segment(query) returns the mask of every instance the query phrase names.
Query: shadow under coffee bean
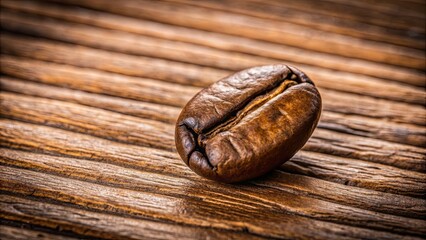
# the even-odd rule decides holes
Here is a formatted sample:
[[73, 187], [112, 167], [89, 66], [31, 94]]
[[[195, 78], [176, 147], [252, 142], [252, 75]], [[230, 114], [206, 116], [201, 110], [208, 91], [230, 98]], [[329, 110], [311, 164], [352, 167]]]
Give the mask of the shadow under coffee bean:
[[239, 182], [260, 176], [276, 168], [291, 158], [307, 141], [317, 125], [321, 111], [321, 97], [313, 82], [302, 72], [293, 67], [282, 65], [269, 65], [247, 69], [236, 73], [221, 80], [202, 90], [191, 99], [183, 109], [177, 121], [175, 139], [177, 150], [183, 160], [193, 171], [202, 176], [214, 180], [224, 182]]

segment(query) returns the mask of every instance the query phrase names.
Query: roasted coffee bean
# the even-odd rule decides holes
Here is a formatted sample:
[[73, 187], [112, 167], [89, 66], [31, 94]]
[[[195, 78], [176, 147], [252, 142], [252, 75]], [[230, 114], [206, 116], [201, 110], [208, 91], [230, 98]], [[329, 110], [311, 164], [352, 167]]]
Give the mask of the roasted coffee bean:
[[202, 176], [214, 180], [224, 182], [237, 182], [254, 178], [262, 175], [281, 165], [292, 157], [307, 142], [318, 122], [321, 110], [321, 97], [314, 84], [304, 73], [293, 67], [282, 65], [270, 65], [247, 69], [220, 80], [209, 87], [201, 91], [190, 100], [181, 112], [176, 125], [175, 140], [178, 152], [183, 160], [193, 171]]

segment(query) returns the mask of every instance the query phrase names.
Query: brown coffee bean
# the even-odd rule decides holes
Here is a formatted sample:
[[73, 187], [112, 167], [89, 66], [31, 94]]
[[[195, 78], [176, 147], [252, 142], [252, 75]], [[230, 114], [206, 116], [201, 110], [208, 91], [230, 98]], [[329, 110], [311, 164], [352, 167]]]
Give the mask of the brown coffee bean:
[[175, 141], [178, 152], [186, 164], [195, 172], [200, 175], [213, 180], [225, 182], [236, 182], [251, 179], [262, 175], [272, 170], [287, 161], [304, 145], [311, 135], [319, 120], [321, 109], [321, 97], [311, 80], [302, 72], [295, 68], [284, 65], [271, 65], [247, 69], [220, 80], [209, 87], [201, 91], [189, 101], [182, 111], [176, 124]]

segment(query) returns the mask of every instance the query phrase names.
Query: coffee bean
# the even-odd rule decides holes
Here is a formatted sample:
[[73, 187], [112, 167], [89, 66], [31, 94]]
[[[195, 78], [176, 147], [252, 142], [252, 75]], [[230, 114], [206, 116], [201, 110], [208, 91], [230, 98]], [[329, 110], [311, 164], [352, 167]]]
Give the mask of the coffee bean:
[[304, 73], [293, 67], [282, 65], [270, 65], [247, 69], [225, 78], [204, 89], [192, 98], [183, 109], [176, 124], [175, 141], [178, 152], [186, 164], [196, 173], [210, 179], [223, 182], [239, 182], [260, 176], [276, 168], [291, 158], [307, 141], [317, 125], [321, 110], [321, 97], [314, 84]]

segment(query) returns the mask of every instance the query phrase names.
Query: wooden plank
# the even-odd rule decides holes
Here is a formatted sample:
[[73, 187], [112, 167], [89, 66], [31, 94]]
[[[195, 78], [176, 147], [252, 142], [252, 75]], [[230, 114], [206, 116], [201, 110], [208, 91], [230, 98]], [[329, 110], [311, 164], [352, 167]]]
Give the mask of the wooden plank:
[[[176, 175], [184, 175], [191, 174], [178, 158], [177, 153], [152, 148], [116, 143], [109, 141], [82, 134], [72, 133], [72, 132], [29, 124], [20, 123], [1, 119], [2, 127], [1, 138], [5, 141], [0, 142], [1, 146], [8, 147], [17, 147], [21, 149], [33, 151], [41, 151], [56, 154], [63, 154], [69, 156], [80, 158], [87, 158], [110, 162], [120, 165], [124, 165], [139, 169], [144, 169], [148, 171], [159, 172], [167, 171], [167, 169], [173, 169]], [[20, 140], [17, 134], [24, 134]], [[25, 141], [19, 146], [18, 142], [22, 140]], [[50, 131], [55, 130], [48, 134], [43, 131]], [[54, 135], [49, 136], [52, 132]], [[106, 150], [107, 155], [104, 155]]]
[[[357, 19], [350, 20], [351, 16], [345, 18], [349, 20], [357, 23], [362, 22], [363, 19], [366, 13], [362, 11], [368, 10], [382, 14], [380, 15], [375, 15], [375, 17], [383, 19], [381, 15], [387, 15], [383, 18], [397, 17], [401, 17], [405, 20], [402, 21], [413, 21], [409, 24], [418, 26], [420, 31], [425, 31], [419, 27], [421, 27], [421, 23], [417, 22], [425, 18], [421, 7], [424, 7], [424, 2], [419, 4], [408, 1], [404, 1], [366, 0], [357, 1], [357, 2], [342, 0], [325, 0], [320, 3], [320, 5], [325, 6], [330, 10], [334, 7], [347, 10], [344, 12], [350, 15], [354, 15], [361, 18], [361, 21]], [[393, 27], [394, 24], [392, 22], [388, 22], [384, 27], [388, 29]], [[334, 13], [326, 14], [322, 14], [319, 12], [315, 13], [326, 17], [333, 18], [331, 15]], [[291, 7], [292, 1], [281, 1], [284, 6], [288, 3]], [[312, 5], [315, 1], [308, 0], [304, 3], [309, 3]], [[265, 5], [270, 4], [273, 0], [269, 1], [265, 1]], [[351, 6], [357, 7], [352, 11]], [[312, 12], [310, 8], [309, 10], [304, 10], [307, 12]], [[403, 29], [405, 30], [407, 27], [406, 25]], [[382, 34], [391, 34], [386, 32]], [[250, 0], [253, 1], [259, 1], [257, 0]], [[296, 10], [295, 8], [292, 9]]]
[[388, 123], [390, 121], [400, 123], [405, 123], [421, 125], [425, 125], [426, 111], [422, 106], [415, 106], [400, 102], [390, 102], [385, 100], [373, 98], [366, 96], [347, 94], [332, 90], [320, 89], [321, 95], [323, 102], [323, 109], [332, 112], [337, 112], [349, 115], [357, 115], [371, 117], [381, 119], [384, 123]]
[[[139, 105], [137, 101], [129, 101], [118, 98], [101, 96], [72, 90], [31, 83], [3, 77], [0, 81], [3, 90], [56, 99], [74, 102], [81, 104], [100, 108], [134, 116], [162, 121], [174, 124], [180, 112], [180, 108], [158, 105], [153, 105], [143, 102]], [[384, 125], [382, 121], [370, 118], [347, 115], [324, 111], [318, 127], [346, 133], [358, 136], [362, 136], [385, 140], [418, 146], [424, 146], [426, 141], [425, 136], [426, 129], [419, 126], [388, 123]], [[17, 106], [25, 108], [18, 102]], [[126, 95], [126, 91], [122, 91], [122, 95]]]
[[[2, 56], [1, 58], [2, 64], [0, 65], [1, 71], [5, 74], [30, 80], [42, 82], [97, 93], [102, 93], [110, 95], [124, 97], [130, 99], [159, 103], [174, 106], [183, 106], [194, 94], [200, 90], [199, 88], [187, 87], [183, 87], [177, 84], [169, 83], [143, 78], [130, 77], [117, 74], [113, 74], [68, 66], [48, 63], [39, 61], [27, 61], [21, 58]], [[33, 69], [35, 63], [39, 66]]]
[[[88, 158], [100, 161], [112, 162], [119, 165], [127, 166], [152, 172], [167, 173], [177, 176], [184, 177], [195, 174], [185, 166], [176, 153], [169, 152], [163, 150], [118, 143], [90, 136], [48, 127], [7, 120], [0, 120], [0, 126], [2, 130], [0, 137], [0, 146], [15, 148], [32, 151], [40, 151], [53, 154], [61, 154], [72, 157], [83, 158]], [[360, 186], [374, 190], [417, 197], [424, 197], [425, 179], [425, 174], [417, 172], [404, 170], [389, 166], [368, 162], [335, 157], [317, 153], [305, 153], [301, 152], [294, 157], [304, 154], [311, 157], [302, 158], [299, 169], [295, 167], [291, 168], [292, 172], [303, 174], [320, 173], [316, 168], [322, 168], [331, 175], [317, 174], [317, 177], [340, 183], [349, 182], [355, 186]], [[374, 174], [371, 178], [380, 179], [380, 184], [376, 184], [369, 179], [358, 178], [355, 172], [365, 172], [367, 168], [378, 170], [378, 174]], [[329, 170], [321, 161], [328, 161], [336, 170]], [[350, 168], [339, 168], [345, 161], [351, 163]]]
[[425, 172], [426, 166], [425, 157], [426, 159], [425, 149], [401, 144], [392, 143], [384, 141], [345, 134], [322, 129], [316, 129], [311, 138], [305, 146], [304, 149], [311, 151], [320, 152], [340, 156], [347, 157], [389, 165], [415, 171]]
[[[35, 123], [47, 124], [53, 126], [68, 129], [82, 133], [90, 134], [108, 139], [144, 146], [150, 146], [168, 150], [174, 151], [174, 141], [172, 133], [174, 132], [174, 125], [169, 125], [154, 121], [132, 117], [106, 111], [63, 102], [22, 96], [5, 93], [0, 93], [3, 108], [0, 111], [3, 116], [19, 119]], [[304, 149], [314, 151], [327, 153], [339, 156], [348, 156], [356, 158], [398, 166], [407, 169], [416, 169], [421, 171], [425, 171], [424, 156], [425, 152], [418, 148], [395, 144], [385, 142], [371, 139], [367, 141], [363, 138], [318, 129], [314, 134], [312, 139], [308, 142]], [[404, 150], [400, 154], [394, 155], [394, 149]], [[93, 119], [94, 114], [97, 118]], [[372, 151], [379, 148], [380, 150]]]
[[[404, 17], [402, 13], [401, 13], [403, 6], [408, 4], [406, 2], [402, 3], [400, 2], [398, 5], [400, 11], [397, 13], [397, 17], [392, 18], [392, 15], [382, 14], [378, 14], [378, 11], [374, 11], [375, 14], [367, 15], [366, 10], [372, 11], [371, 7], [360, 10], [353, 6], [345, 6], [341, 4], [329, 3], [326, 1], [321, 1], [320, 4], [317, 4], [318, 8], [312, 9], [312, 2], [308, 1], [299, 1], [295, 3], [294, 1], [286, 1], [286, 6], [291, 7], [295, 9], [306, 11], [312, 13], [321, 13], [325, 15], [332, 16], [340, 18], [347, 19], [359, 22], [363, 22], [392, 29], [392, 28], [406, 30], [409, 26], [414, 26], [413, 30], [416, 32], [424, 33], [425, 29], [419, 24], [415, 22], [410, 23], [406, 22], [415, 19], [411, 17]], [[282, 1], [274, 0], [267, 0], [266, 3], [275, 6], [280, 6], [282, 3]], [[377, 0], [373, 2], [370, 2], [369, 6], [377, 4]], [[418, 11], [423, 8], [421, 7], [416, 9]], [[395, 18], [401, 18], [401, 20], [395, 20]], [[334, 9], [334, 11], [330, 11], [330, 9]], [[346, 1], [346, 5], [349, 5]], [[352, 11], [355, 10], [355, 13]]]
[[[154, 147], [171, 151], [175, 151], [173, 134], [175, 126], [155, 121], [133, 117], [80, 105], [53, 100], [23, 96], [6, 93], [0, 93], [0, 97], [2, 101], [2, 108], [0, 112], [2, 116], [34, 123], [44, 124], [121, 142], [150, 147]], [[383, 141], [359, 137], [323, 130], [317, 129], [310, 140], [303, 149], [335, 155], [356, 158], [381, 163], [413, 170], [426, 171], [425, 157], [426, 151], [420, 148], [390, 143]], [[398, 154], [393, 153], [397, 149], [402, 152]]]
[[45, 124], [70, 130], [127, 143], [149, 147], [164, 149], [171, 151], [175, 151], [173, 134], [174, 130], [174, 125], [167, 124], [152, 120], [139, 118], [90, 107], [58, 101], [24, 96], [19, 96], [6, 93], [0, 93], [1, 105], [0, 114], [4, 117], [9, 117], [35, 123]]
[[27, 14], [21, 15], [6, 10], [2, 12], [0, 19], [5, 22], [4, 29], [11, 31], [39, 37], [53, 39], [75, 44], [81, 45], [134, 55], [140, 55], [166, 59], [229, 70], [239, 70], [261, 64], [259, 63], [268, 64], [276, 63], [276, 60], [239, 53], [232, 53], [198, 45], [162, 39], [129, 33], [110, 30], [106, 30], [81, 24], [71, 24], [67, 22], [54, 21]]
[[[223, 11], [242, 14], [266, 19], [270, 19], [297, 24], [319, 30], [357, 37], [358, 38], [385, 42], [412, 48], [415, 47], [421, 49], [425, 48], [424, 42], [419, 39], [414, 39], [404, 31], [395, 29], [392, 31], [385, 27], [363, 23], [358, 21], [352, 21], [349, 19], [344, 19], [326, 14], [320, 14], [317, 12], [309, 12], [303, 9], [291, 8], [291, 2], [289, 2], [290, 7], [287, 6], [286, 2], [281, 2], [281, 4], [273, 5], [264, 2], [256, 1], [214, 1], [210, 0], [206, 1], [197, 1], [169, 0], [175, 2], [208, 8]], [[386, 14], [396, 15], [394, 9], [384, 6], [380, 6], [376, 9], [382, 14]], [[418, 19], [424, 20], [424, 15], [409, 11], [409, 15]], [[361, 4], [355, 4], [360, 1], [353, 2], [347, 1], [342, 5], [352, 4], [358, 7], [365, 7], [365, 3]], [[404, 15], [407, 11], [398, 11], [398, 16]], [[371, 4], [369, 9], [377, 7], [378, 4]], [[334, 2], [338, 4], [342, 3], [338, 1]], [[328, 7], [334, 7], [333, 3]], [[355, 14], [352, 10], [350, 14]], [[320, 5], [325, 3], [323, 0]], [[316, 2], [311, 5], [319, 4]]]
[[[123, 94], [116, 97], [75, 90], [43, 84], [36, 83], [28, 81], [24, 81], [13, 78], [2, 76], [0, 79], [0, 86], [3, 91], [8, 91], [28, 95], [60, 100], [70, 102], [78, 103], [84, 105], [121, 113], [128, 115], [155, 120], [174, 124], [180, 112], [181, 108], [133, 100], [124, 98]], [[101, 93], [108, 94], [105, 90]], [[133, 87], [135, 90], [137, 87]], [[122, 88], [125, 93], [125, 89]]]
[[[4, 72], [33, 81], [50, 84], [122, 98], [158, 103], [163, 105], [157, 105], [148, 113], [158, 118], [164, 118], [168, 116], [177, 116], [179, 109], [167, 110], [171, 105], [183, 107], [189, 99], [201, 89], [160, 82], [152, 80], [137, 81], [137, 79], [114, 75], [110, 75], [97, 71], [52, 64], [44, 62], [24, 60], [8, 56], [3, 56], [2, 61], [3, 66], [12, 66], [20, 71], [11, 71], [4, 67]], [[357, 115], [370, 117], [389, 122], [425, 125], [426, 112], [422, 107], [376, 99], [364, 96], [358, 96], [324, 89], [320, 89], [323, 101], [323, 110], [348, 115]], [[44, 97], [70, 101], [77, 101], [82, 104], [91, 105], [97, 102], [99, 94], [85, 102], [82, 97], [77, 98], [67, 95], [67, 89], [51, 87], [47, 85], [28, 82], [17, 82], [17, 79], [6, 77], [0, 77], [0, 82], [5, 90], [32, 95]], [[119, 112], [128, 113], [135, 104], [142, 107], [144, 103], [134, 101], [125, 108], [118, 107]], [[40, 71], [34, 72], [34, 69], [45, 69], [54, 76], [47, 77]], [[44, 91], [40, 88], [50, 89], [55, 93], [53, 98], [49, 91]], [[120, 101], [114, 97], [114, 102]], [[84, 93], [78, 92], [79, 96]], [[147, 92], [146, 88], [152, 90]], [[24, 63], [34, 63], [28, 65]], [[156, 108], [162, 111], [155, 110]]]
[[[357, 230], [380, 237], [380, 232], [368, 230], [367, 228], [421, 236], [424, 232], [421, 227], [425, 221], [371, 212], [320, 201], [281, 192], [280, 196], [273, 197], [276, 205], [270, 205], [238, 200], [234, 198], [224, 199], [222, 194], [212, 196], [203, 194], [201, 199], [189, 197], [184, 198], [148, 192], [144, 192], [111, 187], [27, 170], [7, 167], [2, 167], [0, 181], [2, 182], [1, 191], [13, 191], [22, 194], [50, 199], [96, 209], [122, 213], [126, 216], [144, 216], [151, 218], [196, 226], [208, 225], [216, 228], [241, 231], [241, 224], [259, 235], [268, 236], [286, 236], [293, 235], [306, 237], [317, 234], [313, 229], [317, 227], [329, 227], [332, 239], [340, 230], [333, 232], [333, 228], [344, 227], [350, 230]], [[304, 222], [305, 228], [312, 229], [311, 231], [298, 232], [297, 222]], [[353, 226], [363, 226], [364, 229], [333, 223], [342, 221]], [[309, 222], [298, 215], [311, 217]], [[286, 204], [279, 204], [278, 199], [285, 200]], [[30, 186], [25, 183], [32, 179]], [[187, 195], [193, 194], [189, 189]], [[219, 205], [217, 201], [223, 201]], [[295, 214], [291, 216], [288, 212]]]
[[[2, 14], [1, 18], [8, 23], [4, 28], [9, 30], [40, 37], [44, 37], [86, 46], [116, 51], [128, 54], [141, 55], [190, 63], [200, 65], [236, 71], [257, 65], [261, 65], [277, 63], [278, 60], [245, 54], [228, 52], [209, 48], [193, 44], [172, 41], [149, 37], [126, 33], [117, 33], [117, 31], [108, 31], [82, 25], [72, 25], [61, 22], [44, 21], [40, 22], [39, 18], [19, 17], [6, 11]], [[288, 64], [297, 66], [305, 70], [308, 74], [319, 77], [322, 79], [330, 78], [330, 75], [339, 75], [336, 77], [345, 78], [345, 75], [334, 72], [326, 71], [320, 68], [289, 62]], [[424, 84], [424, 75], [410, 73], [397, 81], [407, 83], [407, 79], [414, 81], [416, 85]], [[355, 75], [352, 77], [363, 81], [362, 77]], [[379, 78], [384, 78], [384, 76], [379, 76]]]
[[[42, 201], [32, 200], [25, 198], [0, 194], [0, 215], [6, 219], [31, 222], [37, 225], [53, 229], [60, 229], [93, 238], [114, 239], [154, 239], [158, 238], [169, 239], [177, 237], [184, 239], [194, 239], [205, 238], [211, 236], [220, 239], [236, 239], [240, 238], [255, 239], [260, 239], [262, 238], [240, 232], [234, 232], [212, 229], [214, 228], [201, 228], [181, 225], [163, 222], [131, 218], [108, 214], [95, 212], [67, 206], [49, 203]], [[61, 237], [59, 239], [67, 239]]]
[[[82, 67], [99, 69], [105, 71], [138, 77], [144, 77], [168, 81], [172, 81], [182, 84], [198, 86], [205, 86], [224, 77], [230, 73], [229, 71], [224, 71], [216, 69], [181, 63], [139, 56], [134, 56], [87, 48], [80, 46], [76, 48], [72, 45], [56, 42], [46, 41], [34, 38], [23, 37], [15, 35], [2, 34], [1, 39], [2, 48], [1, 49], [2, 53], [12, 54], [24, 57], [28, 57], [47, 61], [67, 64]], [[206, 78], [199, 78], [203, 76]]]
[[[406, 171], [402, 172], [393, 168], [378, 164], [373, 164], [336, 156], [324, 155], [317, 153], [302, 151], [295, 155], [289, 163], [282, 165], [282, 168], [289, 172], [301, 174], [348, 185], [372, 189], [379, 191], [401, 194], [406, 194], [417, 197], [424, 197], [426, 184], [424, 173], [420, 173], [416, 176], [412, 176], [411, 171]], [[401, 184], [407, 186], [413, 184], [418, 185], [412, 187], [417, 189], [406, 193], [397, 186]], [[396, 180], [401, 179], [403, 183]], [[370, 173], [374, 171], [374, 175]], [[374, 188], [370, 187], [374, 184]]]
[[[425, 2], [416, 0], [401, 0], [395, 1], [377, 0], [379, 1], [371, 0], [363, 0], [355, 2], [348, 2], [344, 0], [331, 0], [328, 2], [333, 2], [339, 4], [344, 4], [349, 6], [353, 5], [365, 9], [374, 9], [381, 12], [386, 13], [390, 13], [394, 15], [403, 16], [414, 16], [418, 18], [425, 18], [422, 10], [425, 6]], [[373, 6], [372, 3], [376, 3]], [[418, 21], [417, 24], [421, 24]]]
[[[4, 34], [0, 37], [2, 46], [1, 52], [3, 53], [42, 60], [88, 68], [94, 68], [100, 70], [139, 77], [147, 77], [177, 83], [188, 85], [205, 87], [230, 74], [231, 72], [193, 65], [173, 62], [144, 57], [138, 57], [88, 48], [80, 47], [76, 49], [70, 45], [61, 44], [56, 42], [44, 41], [36, 39], [6, 34]], [[406, 102], [418, 104], [424, 104], [426, 97], [426, 93], [419, 88], [388, 82], [379, 79], [375, 79], [364, 77], [360, 78], [347, 73], [342, 73], [338, 74], [325, 70], [321, 72], [315, 72], [312, 78], [316, 80], [316, 84], [320, 87], [358, 94], [361, 92], [366, 95], [402, 102]], [[2, 66], [3, 71], [12, 70]], [[57, 52], [63, 53], [59, 56]], [[204, 78], [200, 78], [201, 74]]]
[[[355, 2], [340, 0], [313, 1], [235, 0], [223, 7], [223, 0], [214, 1], [148, 0], [114, 2], [102, 0], [20, 1], [2, 0], [0, 19], [2, 26], [0, 68], [0, 231], [18, 237], [136, 239], [146, 238], [219, 239], [254, 239], [273, 238], [296, 239], [419, 239], [426, 236], [426, 129], [425, 54], [424, 2], [417, 0], [362, 0]], [[193, 173], [176, 154], [173, 136], [175, 120], [182, 106], [202, 88], [229, 74], [247, 67], [284, 61], [300, 68], [313, 78], [323, 98], [323, 113], [318, 127], [309, 141], [291, 160], [269, 174], [244, 183], [231, 185], [206, 180]]]
[[13, 1], [9, 1], [5, 0], [0, 3], [2, 7], [10, 8], [16, 11], [21, 11], [29, 13], [33, 13], [65, 20], [72, 22], [77, 22], [109, 29], [135, 33], [139, 35], [151, 36], [157, 38], [190, 43], [233, 52], [239, 52], [276, 59], [276, 60], [294, 62], [300, 64], [307, 64], [337, 70], [348, 72], [364, 74], [370, 76], [387, 79], [420, 86], [425, 86], [424, 73], [414, 72], [407, 69], [396, 66], [389, 66], [382, 64], [347, 58], [289, 47], [282, 45], [233, 36], [168, 25], [137, 19], [115, 15], [108, 14], [101, 12], [78, 8], [66, 8], [39, 2], [31, 2], [22, 0], [18, 5]]
[[[196, 181], [196, 189], [200, 190], [192, 192], [190, 197], [199, 197], [200, 192], [213, 196], [220, 194], [237, 199], [243, 198], [247, 201], [254, 201], [250, 198], [254, 193], [250, 190], [264, 194], [260, 188], [270, 188], [267, 195], [280, 195], [282, 191], [301, 196], [305, 196], [353, 207], [412, 218], [424, 218], [426, 214], [426, 207], [425, 200], [404, 196], [379, 192], [361, 188], [356, 188], [300, 175], [277, 171], [266, 177], [254, 180], [247, 184], [235, 186], [231, 185], [215, 184], [209, 181], [190, 174], [187, 179], [147, 172], [106, 163], [99, 163], [95, 161], [65, 157], [53, 156], [1, 148], [0, 153], [0, 159], [1, 163], [11, 166], [49, 173], [90, 182], [101, 183], [112, 186], [140, 191], [159, 191], [180, 197], [180, 189]], [[404, 205], [394, 204], [396, 202], [404, 202]], [[255, 199], [264, 199], [265, 197], [260, 196]], [[251, 192], [248, 196], [247, 191]]]
[[35, 230], [28, 229], [21, 227], [16, 227], [4, 225], [0, 225], [0, 239], [17, 240], [39, 239], [42, 240], [68, 240], [79, 239], [73, 237], [57, 235], [43, 232]]
[[422, 147], [426, 147], [426, 128], [409, 125], [397, 124], [389, 122], [384, 123], [383, 121], [369, 118], [342, 114], [325, 111], [323, 111], [318, 127], [359, 136], [367, 137], [395, 142]]
[[[139, 18], [149, 19], [165, 23], [216, 32], [279, 43], [315, 51], [380, 62], [420, 69], [425, 69], [425, 59], [421, 51], [389, 45], [382, 43], [378, 44], [373, 42], [365, 41], [341, 35], [324, 32], [303, 27], [288, 23], [245, 16], [196, 7], [170, 3], [140, 0], [139, 2], [129, 1], [122, 1], [119, 9], [113, 3], [100, 0], [82, 1], [77, 1], [73, 0], [68, 3], [77, 5]], [[310, 38], [315, 38], [315, 41], [304, 41]]]

